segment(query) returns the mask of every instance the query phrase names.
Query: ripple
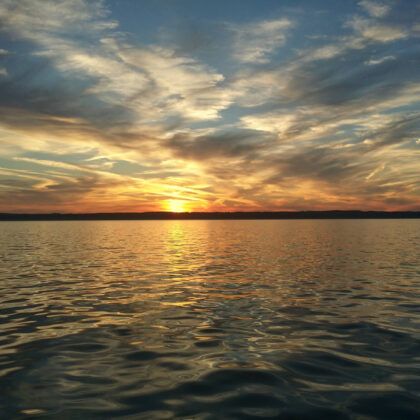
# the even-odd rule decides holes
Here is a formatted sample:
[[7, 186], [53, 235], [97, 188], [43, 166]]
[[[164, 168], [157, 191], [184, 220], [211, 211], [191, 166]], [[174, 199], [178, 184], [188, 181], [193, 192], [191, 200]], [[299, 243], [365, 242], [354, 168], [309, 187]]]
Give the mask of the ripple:
[[59, 222], [0, 223], [0, 291], [2, 298], [0, 305], [0, 413], [5, 418], [206, 419], [419, 419], [420, 373], [420, 290], [418, 286], [420, 221], [366, 221], [360, 229], [360, 221], [272, 221]]

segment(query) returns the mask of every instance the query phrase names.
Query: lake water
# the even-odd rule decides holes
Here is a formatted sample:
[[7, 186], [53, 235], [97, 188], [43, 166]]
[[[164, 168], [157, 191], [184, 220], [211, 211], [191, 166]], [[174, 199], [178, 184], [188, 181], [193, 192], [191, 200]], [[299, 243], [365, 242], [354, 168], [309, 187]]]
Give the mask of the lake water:
[[228, 221], [112, 221], [0, 222], [0, 418], [91, 419], [272, 419], [420, 419], [420, 220], [232, 220]]

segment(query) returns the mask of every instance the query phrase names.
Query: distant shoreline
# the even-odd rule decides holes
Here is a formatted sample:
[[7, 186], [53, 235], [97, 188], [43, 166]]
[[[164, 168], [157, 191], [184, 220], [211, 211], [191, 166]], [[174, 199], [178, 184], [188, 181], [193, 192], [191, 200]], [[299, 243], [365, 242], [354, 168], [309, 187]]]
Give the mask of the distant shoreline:
[[126, 213], [74, 213], [23, 214], [17, 213], [0, 213], [0, 221], [44, 221], [77, 220], [221, 220], [272, 219], [382, 219], [407, 219], [420, 218], [420, 211], [398, 211], [394, 212], [378, 211], [342, 210], [334, 210], [330, 211], [306, 211], [290, 212], [284, 211], [262, 212], [188, 212], [182, 213], [160, 212]]

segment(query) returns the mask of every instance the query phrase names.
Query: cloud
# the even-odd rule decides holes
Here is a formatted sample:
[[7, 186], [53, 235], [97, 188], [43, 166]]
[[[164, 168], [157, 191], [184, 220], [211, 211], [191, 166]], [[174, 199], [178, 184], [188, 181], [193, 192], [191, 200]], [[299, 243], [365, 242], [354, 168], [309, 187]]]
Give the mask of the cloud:
[[385, 44], [409, 38], [410, 36], [410, 31], [407, 25], [401, 25], [400, 23], [379, 21], [375, 18], [367, 18], [356, 15], [346, 20], [344, 27], [352, 29], [352, 33], [350, 35], [338, 37], [334, 43], [330, 43], [317, 47], [308, 49], [304, 49], [299, 52], [301, 62], [307, 62], [321, 60], [327, 60], [347, 54], [350, 50], [362, 51], [374, 44]]
[[365, 179], [368, 180], [370, 179], [382, 171], [386, 168], [386, 165], [383, 163], [376, 168], [370, 173], [367, 175]]
[[378, 59], [371, 59], [365, 62], [366, 65], [377, 65], [382, 63], [386, 61], [393, 60], [397, 59], [396, 58], [395, 56], [385, 56]]
[[[32, 211], [44, 211], [51, 208], [62, 211], [70, 211], [76, 207], [78, 211], [89, 211], [89, 207], [93, 201], [104, 211], [136, 211], [140, 205], [144, 211], [160, 209], [162, 199], [175, 198], [196, 201], [198, 206], [212, 198], [212, 192], [195, 183], [194, 177], [189, 177], [189, 188], [178, 185], [176, 177], [169, 177], [155, 167], [153, 176], [139, 177], [111, 172], [109, 167], [102, 167], [90, 161], [86, 165], [70, 163], [59, 160], [62, 156], [55, 156], [54, 160], [21, 157], [13, 159], [17, 164], [21, 163], [34, 169], [12, 170], [0, 170], [0, 175], [5, 175], [10, 178], [0, 181], [0, 211], [4, 211], [4, 206], [15, 211], [20, 211], [28, 207], [33, 201]], [[9, 200], [3, 200], [10, 192], [11, 187], [14, 191], [13, 198]], [[182, 174], [183, 178], [189, 175], [186, 169]], [[1, 192], [1, 186], [7, 189]]]
[[391, 42], [406, 38], [409, 36], [407, 28], [394, 24], [378, 23], [374, 20], [355, 16], [347, 22], [348, 26], [352, 28], [358, 36], [359, 36], [364, 40], [384, 43]]
[[390, 6], [386, 4], [381, 3], [369, 0], [363, 0], [358, 3], [358, 4], [366, 10], [372, 17], [381, 18], [388, 14], [390, 10]]
[[102, 0], [84, 1], [86, 0], [23, 0], [16, 2], [13, 0], [3, 0], [0, 6], [0, 17], [2, 24], [2, 30], [20, 39], [29, 39], [40, 44], [54, 46], [56, 38], [65, 37], [69, 35], [68, 31], [70, 27], [75, 33], [92, 34], [97, 34], [107, 29], [112, 29], [117, 27], [117, 22], [106, 19], [109, 14]]
[[[317, 208], [317, 203], [322, 202], [324, 208], [354, 208], [354, 202], [365, 208], [391, 208], [395, 209], [414, 208], [419, 192], [419, 179], [414, 168], [419, 157], [418, 152], [402, 152], [415, 140], [420, 129], [419, 114], [413, 111], [420, 100], [420, 93], [417, 74], [415, 69], [418, 58], [415, 52], [407, 51], [365, 66], [374, 51], [381, 52], [369, 42], [361, 49], [347, 47], [341, 50], [339, 45], [330, 45], [319, 62], [318, 50], [310, 58], [300, 55], [297, 59], [277, 68], [270, 66], [243, 75], [244, 81], [236, 80], [237, 86], [243, 89], [243, 99], [248, 107], [256, 107], [251, 114], [241, 117], [242, 128], [274, 134], [278, 140], [258, 152], [265, 158], [246, 161], [243, 166], [251, 173], [265, 175], [253, 189], [253, 195], [258, 203], [277, 203], [282, 207], [286, 202], [294, 208]], [[338, 50], [341, 57], [340, 61], [333, 58]], [[404, 200], [396, 199], [398, 194], [406, 196]], [[245, 81], [249, 81], [248, 94]]]
[[372, 130], [366, 130], [361, 133], [362, 138], [370, 140], [367, 147], [371, 149], [397, 144], [401, 144], [415, 139], [417, 134], [420, 130], [420, 113], [410, 113], [412, 114], [394, 115], [386, 121], [380, 125]]
[[[81, 89], [75, 97], [80, 101], [88, 102], [96, 101], [95, 108], [114, 107], [113, 113], [119, 107], [135, 114], [137, 121], [163, 121], [170, 117], [193, 121], [215, 119], [219, 118], [219, 112], [231, 104], [234, 93], [222, 86], [224, 77], [207, 66], [197, 63], [194, 59], [177, 55], [173, 49], [155, 46], [142, 47], [129, 45], [114, 30], [118, 24], [106, 19], [108, 13], [102, 1], [86, 2], [82, 0], [70, 0], [57, 3], [49, 1], [23, 1], [18, 3], [7, 1], [0, 6], [0, 18], [4, 30], [18, 38], [37, 44], [36, 57], [53, 66], [64, 78], [72, 77], [77, 81], [75, 89]], [[76, 32], [84, 34], [83, 42], [71, 36]], [[48, 66], [43, 72], [53, 72]]]
[[283, 17], [282, 19], [262, 21], [245, 25], [232, 25], [231, 28], [235, 34], [236, 40], [234, 46], [235, 51], [233, 56], [239, 61], [245, 63], [265, 63], [269, 61], [269, 56], [278, 48], [285, 44], [286, 40], [286, 35], [293, 26], [293, 21]]
[[185, 159], [191, 159], [199, 161], [208, 161], [214, 158], [240, 158], [246, 155], [248, 157], [254, 152], [263, 147], [265, 143], [264, 139], [258, 138], [253, 131], [242, 131], [231, 133], [215, 133], [203, 136], [193, 136], [186, 133], [179, 133], [172, 137], [165, 145], [172, 149], [177, 157]]
[[[4, 208], [20, 211], [30, 208], [41, 211], [89, 211], [94, 205], [104, 211], [162, 210], [162, 199], [193, 200], [195, 208], [214, 210], [237, 209], [380, 208], [415, 208], [419, 196], [418, 151], [420, 84], [418, 76], [418, 55], [409, 26], [371, 1], [359, 2], [371, 17], [341, 17], [345, 25], [338, 34], [314, 40], [307, 37], [303, 48], [293, 36], [294, 21], [286, 17], [249, 23], [218, 23], [226, 35], [222, 51], [211, 64], [200, 52], [194, 57], [185, 53], [200, 50], [197, 46], [182, 48], [172, 42], [145, 44], [123, 33], [110, 15], [106, 2], [77, 0], [57, 1], [4, 0], [0, 5], [1, 30], [8, 36], [7, 53], [0, 51], [0, 58], [7, 72], [0, 79], [0, 200]], [[277, 54], [288, 40], [288, 55]]]
[[27, 211], [28, 207], [33, 212], [39, 212], [50, 211], [54, 209], [62, 211], [74, 211], [75, 206], [79, 207], [79, 211], [88, 210], [85, 203], [94, 199], [95, 194], [99, 198], [101, 192], [107, 195], [98, 201], [104, 201], [116, 185], [108, 180], [104, 182], [95, 177], [85, 177], [73, 178], [71, 181], [66, 181], [44, 184], [35, 188], [32, 182], [19, 182], [19, 188], [15, 188], [14, 193], [4, 192], [0, 192], [0, 202], [7, 202], [9, 211]]
[[188, 120], [205, 120], [218, 119], [220, 111], [226, 108], [233, 102], [234, 92], [221, 86], [225, 77], [205, 66], [199, 64], [190, 58], [177, 56], [173, 50], [167, 48], [157, 47], [146, 49], [135, 48], [123, 45], [117, 45], [112, 41], [112, 47], [120, 59], [127, 65], [147, 75], [150, 82], [147, 89], [139, 90], [130, 98], [131, 104], [141, 110], [140, 114], [146, 114], [150, 120], [152, 112], [157, 116], [177, 115]]

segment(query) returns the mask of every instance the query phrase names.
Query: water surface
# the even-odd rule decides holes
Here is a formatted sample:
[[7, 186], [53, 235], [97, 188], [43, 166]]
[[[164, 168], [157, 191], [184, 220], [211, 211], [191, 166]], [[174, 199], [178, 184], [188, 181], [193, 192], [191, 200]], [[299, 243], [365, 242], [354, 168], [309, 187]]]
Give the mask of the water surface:
[[217, 220], [211, 221], [112, 221], [0, 222], [0, 418], [91, 419], [249, 419], [272, 418], [297, 419], [420, 419], [420, 220]]

